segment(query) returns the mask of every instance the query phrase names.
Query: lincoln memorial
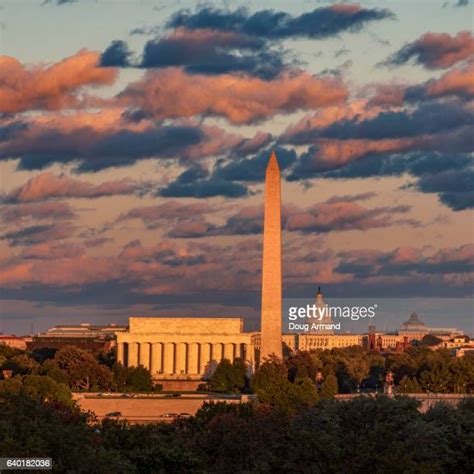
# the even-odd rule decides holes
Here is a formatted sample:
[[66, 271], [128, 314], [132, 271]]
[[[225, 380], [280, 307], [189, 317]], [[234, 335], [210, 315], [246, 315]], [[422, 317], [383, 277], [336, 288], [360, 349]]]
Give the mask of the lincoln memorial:
[[150, 370], [154, 379], [178, 379], [183, 378], [200, 380], [207, 377], [224, 357], [232, 362], [236, 358], [241, 358], [253, 369], [255, 358], [255, 351], [253, 341], [253, 334], [243, 332], [243, 320], [239, 318], [180, 318], [130, 317], [128, 331], [117, 333], [117, 360], [125, 366], [136, 366], [141, 365]]

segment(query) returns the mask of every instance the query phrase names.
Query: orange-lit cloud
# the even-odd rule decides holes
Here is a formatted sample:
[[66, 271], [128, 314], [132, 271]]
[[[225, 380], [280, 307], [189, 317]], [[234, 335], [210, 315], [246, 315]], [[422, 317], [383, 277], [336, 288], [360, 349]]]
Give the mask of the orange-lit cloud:
[[403, 138], [399, 139], [367, 140], [331, 140], [323, 139], [318, 142], [318, 149], [313, 156], [321, 163], [327, 163], [333, 165], [342, 165], [370, 153], [391, 153], [400, 152], [411, 149], [416, 142], [416, 139], [410, 138]]
[[348, 120], [362, 120], [376, 117], [384, 108], [369, 104], [367, 100], [363, 99], [359, 99], [335, 106], [330, 106], [326, 108], [318, 110], [312, 114], [308, 114], [294, 124], [287, 127], [281, 137], [282, 141], [290, 140], [297, 136], [313, 129], [326, 127], [339, 121]]
[[11, 192], [0, 197], [0, 202], [23, 203], [41, 201], [56, 198], [94, 198], [106, 196], [138, 194], [143, 192], [150, 188], [149, 184], [128, 179], [129, 178], [116, 181], [110, 181], [95, 185], [83, 180], [76, 179], [65, 175], [56, 175], [50, 172], [44, 172], [37, 175], [21, 186]]
[[79, 257], [85, 254], [85, 250], [84, 247], [70, 243], [62, 244], [43, 243], [43, 244], [34, 245], [29, 247], [25, 247], [20, 254], [22, 258], [27, 259], [49, 260], [68, 258], [74, 258]]
[[395, 65], [404, 64], [412, 59], [430, 69], [439, 68], [448, 68], [459, 62], [466, 60], [474, 54], [474, 38], [470, 32], [466, 30], [458, 32], [454, 37], [447, 33], [436, 33], [428, 32], [415, 41], [407, 44], [391, 56], [387, 62], [388, 64]]
[[55, 219], [70, 219], [76, 216], [75, 214], [69, 205], [63, 202], [49, 202], [45, 203], [32, 203], [4, 206], [0, 210], [0, 215], [2, 220], [7, 224], [17, 223], [26, 219], [38, 220]]
[[219, 76], [190, 75], [177, 68], [169, 68], [158, 72], [148, 71], [143, 79], [129, 85], [118, 97], [118, 103], [141, 109], [147, 114], [161, 120], [172, 118], [186, 118], [198, 115], [209, 115], [225, 117], [233, 124], [244, 124], [264, 120], [280, 113], [290, 113], [295, 111], [327, 106], [343, 102], [348, 94], [344, 84], [337, 78], [316, 78], [304, 72], [286, 73], [272, 80], [266, 80], [249, 76], [224, 74]]
[[14, 58], [6, 56], [0, 56], [0, 112], [12, 113], [30, 110], [58, 110], [80, 107], [82, 100], [80, 94], [85, 86], [111, 85], [117, 77], [117, 69], [106, 69], [98, 67], [99, 53], [85, 50], [81, 50], [76, 54], [50, 66], [24, 66]]
[[464, 67], [454, 68], [446, 73], [438, 79], [428, 84], [426, 90], [426, 95], [433, 97], [440, 97], [450, 95], [457, 95], [470, 97], [474, 96], [474, 62], [472, 62]]
[[451, 69], [445, 73], [439, 78], [429, 80], [421, 84], [416, 85], [398, 84], [378, 84], [373, 87], [373, 93], [369, 105], [386, 107], [395, 106], [401, 106], [405, 103], [421, 101], [433, 98], [442, 98], [452, 96], [469, 99], [474, 98], [474, 61], [470, 60], [465, 64]]
[[[304, 233], [319, 233], [335, 231], [354, 230], [366, 230], [372, 228], [386, 227], [405, 222], [402, 220], [395, 220], [394, 217], [398, 214], [405, 214], [410, 208], [405, 206], [368, 208], [357, 203], [342, 198], [341, 200], [332, 200], [318, 204], [307, 209], [293, 209], [287, 217], [285, 228], [290, 231], [298, 231]], [[412, 225], [416, 225], [416, 222], [406, 222]]]
[[165, 222], [186, 220], [195, 218], [196, 216], [200, 216], [217, 211], [217, 209], [204, 202], [194, 203], [182, 203], [178, 201], [169, 200], [159, 205], [133, 208], [120, 215], [117, 222], [134, 219], [140, 219], [148, 228], [153, 229], [161, 225]]

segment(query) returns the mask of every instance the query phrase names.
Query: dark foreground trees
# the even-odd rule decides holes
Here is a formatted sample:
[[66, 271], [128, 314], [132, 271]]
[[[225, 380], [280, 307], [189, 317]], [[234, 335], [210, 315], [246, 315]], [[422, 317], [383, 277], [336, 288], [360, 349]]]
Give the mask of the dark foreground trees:
[[[334, 401], [334, 392], [352, 390], [357, 386], [381, 384], [384, 370], [393, 370], [399, 389], [407, 390], [467, 391], [472, 377], [473, 359], [451, 359], [446, 352], [420, 348], [383, 358], [356, 348], [298, 353], [285, 361], [270, 360], [262, 365], [252, 379], [252, 388], [259, 400], [246, 404], [207, 404], [190, 420], [179, 420], [175, 423], [138, 426], [112, 420], [98, 422], [89, 414], [81, 413], [72, 400], [69, 387], [109, 387], [116, 390], [151, 390], [150, 373], [145, 368], [125, 369], [119, 365], [109, 366], [82, 353], [66, 348], [38, 364], [31, 364], [16, 351], [0, 350], [3, 364], [10, 363], [15, 376], [0, 382], [0, 457], [48, 456], [53, 458], [55, 472], [143, 473], [194, 472], [226, 473], [231, 472], [267, 473], [280, 472], [317, 473], [470, 473], [474, 472], [474, 400], [466, 400], [457, 408], [439, 405], [424, 414], [419, 413], [416, 400], [409, 398], [362, 397], [351, 401]], [[239, 362], [222, 364], [213, 381], [216, 388], [227, 391], [246, 389], [245, 366]], [[315, 384], [319, 369], [324, 380]], [[86, 363], [78, 367], [75, 356]]]
[[88, 424], [90, 417], [75, 407], [58, 401], [44, 402], [19, 394], [2, 395], [0, 401], [0, 457], [51, 457], [54, 461], [54, 472], [89, 473], [137, 472], [130, 466], [131, 471], [126, 471], [127, 464], [120, 455], [116, 456], [114, 452], [103, 448], [100, 435], [93, 427]]
[[291, 414], [261, 403], [237, 404], [207, 404], [192, 418], [171, 424], [135, 425], [109, 420], [99, 423], [73, 406], [58, 402], [42, 402], [29, 396], [3, 395], [0, 399], [0, 456], [48, 456], [53, 458], [56, 472], [144, 473], [193, 472], [227, 473], [232, 472], [270, 473], [279, 472], [320, 473], [392, 473], [473, 473], [474, 467], [474, 400], [467, 400], [455, 408], [439, 405], [424, 414], [419, 412], [416, 400], [401, 397], [397, 399], [361, 397], [349, 402], [322, 400]]

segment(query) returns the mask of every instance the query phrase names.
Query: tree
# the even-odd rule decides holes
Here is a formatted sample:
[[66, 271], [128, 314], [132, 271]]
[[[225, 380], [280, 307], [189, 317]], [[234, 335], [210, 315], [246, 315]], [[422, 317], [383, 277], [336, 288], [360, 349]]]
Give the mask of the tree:
[[0, 345], [0, 358], [4, 358], [4, 360], [6, 360], [16, 355], [18, 355], [22, 353], [22, 351], [18, 349], [13, 348], [7, 345], [3, 342], [1, 342]]
[[54, 348], [51, 348], [46, 347], [42, 348], [38, 348], [33, 350], [31, 354], [31, 355], [35, 360], [41, 364], [48, 360], [53, 359], [58, 349]]
[[97, 356], [100, 363], [105, 365], [111, 369], [117, 361], [117, 351], [116, 347], [115, 347], [107, 351], [103, 350], [102, 350], [98, 352]]
[[293, 383], [290, 382], [288, 393], [290, 405], [290, 411], [297, 411], [314, 405], [318, 399], [317, 389], [313, 380], [306, 376], [297, 377]]
[[422, 392], [420, 385], [418, 383], [416, 378], [412, 378], [405, 375], [400, 381], [399, 385], [397, 387], [397, 392], [400, 393], [418, 393]]
[[272, 406], [283, 412], [293, 412], [305, 406], [310, 406], [316, 402], [317, 398], [317, 393], [315, 385], [312, 380], [305, 376], [297, 377], [293, 383], [288, 380], [288, 369], [285, 363], [274, 357], [269, 357], [258, 369], [252, 379], [252, 389], [257, 395], [259, 402]]
[[[198, 456], [186, 446], [185, 442], [179, 432], [179, 427], [174, 424], [165, 424], [131, 425], [113, 420], [105, 419], [100, 426], [100, 439], [101, 447], [111, 454], [117, 453], [118, 457], [123, 459], [126, 467], [118, 470], [108, 470], [111, 474], [115, 472], [150, 473], [165, 473], [204, 472], [197, 464]], [[94, 470], [90, 472], [103, 472]]]
[[28, 375], [22, 376], [18, 375], [14, 377], [0, 382], [0, 396], [10, 394], [20, 394], [42, 402], [49, 401], [58, 401], [67, 404], [72, 404], [72, 397], [69, 388], [64, 384], [59, 384], [49, 377], [38, 375]]
[[122, 364], [118, 363], [112, 367], [113, 381], [113, 385], [115, 390], [123, 392], [125, 391], [136, 392], [149, 392], [153, 390], [153, 383], [150, 371], [142, 366], [134, 367], [124, 367]]
[[287, 366], [275, 357], [271, 357], [258, 367], [258, 368], [252, 379], [251, 384], [252, 391], [256, 394], [260, 402], [274, 406], [276, 406], [284, 404], [287, 397], [286, 394], [288, 390], [290, 382], [288, 380], [288, 371]]
[[323, 381], [320, 392], [320, 397], [324, 399], [332, 399], [338, 392], [338, 388], [337, 377], [332, 374], [328, 374]]
[[431, 407], [424, 416], [425, 426], [432, 430], [440, 430], [443, 434], [443, 445], [444, 451], [439, 461], [441, 467], [440, 472], [474, 472], [473, 440], [474, 426], [474, 399], [470, 398], [464, 398], [456, 408], [443, 403], [437, 404]]
[[142, 366], [132, 367], [128, 369], [127, 386], [131, 391], [142, 392], [148, 392], [153, 390], [153, 384], [151, 374], [149, 370]]
[[451, 383], [450, 377], [450, 373], [447, 366], [443, 362], [427, 363], [426, 369], [422, 370], [418, 377], [419, 382], [424, 391], [438, 393], [444, 393], [448, 391], [448, 387]]
[[385, 365], [386, 369], [391, 371], [394, 375], [395, 382], [396, 384], [400, 383], [401, 379], [406, 376], [409, 378], [413, 378], [416, 373], [416, 364], [413, 356], [408, 352], [403, 353], [398, 353], [390, 354], [386, 357], [385, 361]]
[[314, 380], [318, 371], [318, 367], [320, 366], [320, 362], [316, 354], [311, 352], [305, 351], [298, 351], [295, 355], [290, 357], [286, 360], [286, 364], [288, 368], [288, 376], [289, 380], [293, 382], [297, 377], [307, 377]]
[[424, 336], [420, 342], [421, 347], [422, 346], [428, 346], [426, 347], [436, 346], [442, 343], [442, 339], [430, 334], [428, 334]]
[[245, 388], [247, 381], [247, 375], [246, 377], [247, 368], [246, 364], [239, 358], [236, 358], [232, 364], [227, 358], [220, 361], [211, 377], [209, 384], [210, 391], [221, 392], [228, 392], [241, 391]]
[[450, 378], [449, 391], [456, 393], [466, 393], [469, 383], [473, 384], [474, 378], [474, 357], [463, 357], [461, 358], [456, 358], [450, 361], [448, 365], [448, 369], [450, 373]]
[[353, 388], [360, 386], [363, 380], [369, 375], [370, 365], [368, 359], [358, 354], [356, 356], [350, 357], [345, 357], [343, 361], [344, 367], [347, 374], [350, 378], [353, 383], [351, 384]]
[[80, 411], [78, 407], [55, 401], [43, 402], [20, 393], [0, 398], [0, 456], [31, 457], [51, 457], [53, 461], [53, 467], [56, 472], [99, 472], [105, 474], [119, 472], [137, 472], [132, 464], [127, 461], [120, 451], [104, 449], [101, 440], [93, 419], [90, 415]]
[[25, 353], [22, 353], [11, 357], [2, 365], [2, 369], [12, 370], [14, 375], [22, 375], [36, 373], [38, 372], [40, 367], [39, 363]]
[[232, 388], [231, 383], [232, 375], [232, 371], [233, 371], [231, 362], [227, 359], [222, 359], [218, 364], [214, 372], [211, 377], [209, 382], [209, 386], [211, 391], [220, 392], [229, 392]]
[[55, 355], [54, 360], [59, 368], [67, 374], [70, 387], [74, 390], [93, 390], [108, 389], [112, 382], [112, 375], [107, 366], [101, 364], [88, 352], [72, 346], [67, 346], [57, 351]]
[[58, 383], [62, 383], [69, 384], [69, 378], [68, 373], [60, 368], [56, 360], [48, 359], [42, 364], [41, 369], [42, 374], [50, 377]]
[[246, 363], [240, 358], [235, 358], [232, 364], [233, 371], [232, 372], [232, 376], [230, 381], [232, 386], [232, 390], [237, 391], [241, 391], [245, 390], [248, 386], [249, 380], [247, 375], [248, 371], [248, 367]]

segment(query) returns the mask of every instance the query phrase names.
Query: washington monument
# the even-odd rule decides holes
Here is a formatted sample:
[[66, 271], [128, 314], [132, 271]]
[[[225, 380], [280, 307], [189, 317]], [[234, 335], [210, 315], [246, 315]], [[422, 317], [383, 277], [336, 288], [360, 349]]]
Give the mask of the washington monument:
[[273, 151], [266, 169], [265, 182], [264, 223], [262, 282], [261, 331], [261, 343], [260, 362], [272, 355], [282, 358], [282, 323], [281, 319], [282, 297], [281, 248], [281, 183], [280, 170], [276, 156]]

